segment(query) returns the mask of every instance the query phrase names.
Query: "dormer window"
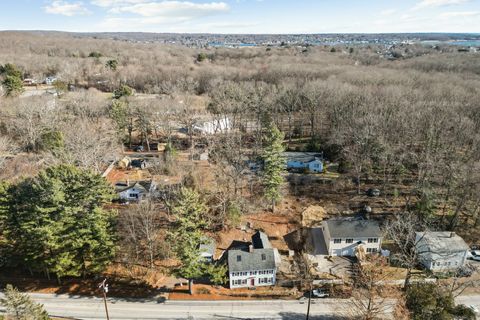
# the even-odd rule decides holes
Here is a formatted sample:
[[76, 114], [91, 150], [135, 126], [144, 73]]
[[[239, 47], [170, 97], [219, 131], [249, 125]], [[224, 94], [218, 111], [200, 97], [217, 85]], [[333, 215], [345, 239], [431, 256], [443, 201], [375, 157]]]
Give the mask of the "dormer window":
[[241, 255], [237, 255], [237, 262], [241, 262]]
[[265, 261], [266, 259], [266, 254], [262, 253], [261, 256], [262, 261]]
[[336, 244], [342, 243], [342, 239], [333, 239], [333, 242]]

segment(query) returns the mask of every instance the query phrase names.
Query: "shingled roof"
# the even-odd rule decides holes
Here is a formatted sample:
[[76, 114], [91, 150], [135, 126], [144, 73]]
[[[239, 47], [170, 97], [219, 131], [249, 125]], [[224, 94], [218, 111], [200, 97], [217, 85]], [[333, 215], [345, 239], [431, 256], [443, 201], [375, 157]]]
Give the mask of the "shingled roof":
[[255, 249], [251, 252], [239, 250], [228, 250], [228, 264], [229, 272], [235, 272], [257, 270], [268, 270], [275, 269], [275, 263], [274, 250], [270, 248], [271, 249]]
[[288, 160], [286, 161], [292, 161], [304, 163], [308, 163], [316, 160], [320, 160], [324, 158], [322, 153], [314, 152], [284, 152], [283, 151], [282, 156]]
[[417, 242], [417, 246], [422, 254], [424, 253], [433, 254], [449, 254], [457, 252], [461, 252], [469, 250], [469, 247], [465, 241], [459, 236], [453, 232], [448, 232], [444, 231], [440, 232], [435, 232], [430, 231], [426, 232], [416, 232]]
[[381, 237], [382, 234], [377, 221], [370, 220], [328, 220], [325, 223], [329, 231], [331, 238], [348, 238], [346, 237], [354, 238]]

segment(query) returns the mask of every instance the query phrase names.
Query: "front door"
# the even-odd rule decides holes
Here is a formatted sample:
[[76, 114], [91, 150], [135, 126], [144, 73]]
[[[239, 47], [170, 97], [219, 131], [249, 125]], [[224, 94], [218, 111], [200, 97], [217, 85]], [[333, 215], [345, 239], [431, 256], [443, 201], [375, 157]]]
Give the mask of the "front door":
[[255, 286], [255, 279], [253, 278], [250, 280], [250, 284], [251, 286]]

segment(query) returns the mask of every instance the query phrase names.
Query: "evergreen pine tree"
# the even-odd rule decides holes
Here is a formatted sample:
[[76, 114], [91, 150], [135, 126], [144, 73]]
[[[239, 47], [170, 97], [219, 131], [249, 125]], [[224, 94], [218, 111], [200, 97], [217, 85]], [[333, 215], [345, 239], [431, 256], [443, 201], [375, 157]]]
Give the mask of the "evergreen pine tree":
[[284, 139], [284, 134], [280, 132], [275, 125], [271, 125], [269, 128], [265, 138], [265, 145], [262, 157], [264, 161], [263, 182], [265, 192], [265, 196], [272, 204], [272, 212], [274, 212], [276, 202], [281, 199], [280, 187], [284, 180], [282, 173], [285, 168], [286, 161], [282, 154], [285, 150], [282, 143]]
[[15, 76], [9, 75], [7, 75], [2, 82], [3, 87], [4, 86], [6, 93], [7, 96], [13, 96], [17, 95], [23, 91], [23, 83], [21, 78]]
[[201, 199], [199, 194], [193, 190], [188, 188], [182, 188], [176, 201], [172, 207], [172, 211], [178, 221], [175, 229], [171, 235], [174, 245], [175, 253], [182, 264], [178, 271], [179, 276], [183, 277], [189, 280], [189, 291], [192, 295], [193, 280], [202, 276], [205, 272], [205, 263], [201, 257], [199, 247], [204, 241], [204, 236], [202, 230], [207, 226], [207, 222], [204, 217], [207, 207]]
[[5, 309], [7, 317], [12, 317], [16, 320], [29, 320], [33, 319], [38, 320], [46, 320], [50, 319], [47, 312], [44, 310], [43, 305], [36, 303], [26, 294], [20, 292], [15, 288], [12, 285], [8, 284], [4, 292], [4, 298], [0, 299], [0, 303]]
[[111, 200], [113, 196], [111, 188], [101, 176], [66, 165], [60, 165], [46, 169], [33, 179], [28, 179], [16, 185], [9, 186], [3, 193], [7, 196], [0, 196], [0, 206], [4, 208], [0, 212], [3, 216], [4, 226], [3, 235], [10, 246], [14, 248], [16, 255], [21, 259], [21, 265], [32, 271], [43, 271], [49, 277], [52, 272], [59, 279], [65, 276], [77, 276], [100, 272], [113, 259], [115, 234], [113, 229], [114, 213], [103, 209], [103, 205]]

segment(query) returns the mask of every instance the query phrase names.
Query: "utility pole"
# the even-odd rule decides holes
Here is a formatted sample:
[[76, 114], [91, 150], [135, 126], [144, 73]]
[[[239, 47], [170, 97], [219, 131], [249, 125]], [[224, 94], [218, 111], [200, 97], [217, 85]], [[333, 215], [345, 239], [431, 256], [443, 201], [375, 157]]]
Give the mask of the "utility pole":
[[109, 317], [107, 304], [106, 295], [108, 292], [108, 284], [106, 283], [107, 279], [105, 279], [100, 283], [99, 288], [102, 289], [103, 295], [104, 304], [105, 308], [106, 316], [107, 320], [109, 320]]
[[310, 274], [310, 265], [307, 257], [304, 252], [302, 255], [302, 256], [305, 267], [305, 277], [308, 283], [308, 290], [309, 288], [308, 295], [308, 304], [307, 309], [306, 320], [309, 320], [310, 308], [311, 304], [312, 284], [312, 280]]
[[310, 281], [309, 285], [309, 289], [308, 304], [307, 309], [306, 320], [309, 320], [309, 316], [310, 310], [311, 302], [312, 286]]

